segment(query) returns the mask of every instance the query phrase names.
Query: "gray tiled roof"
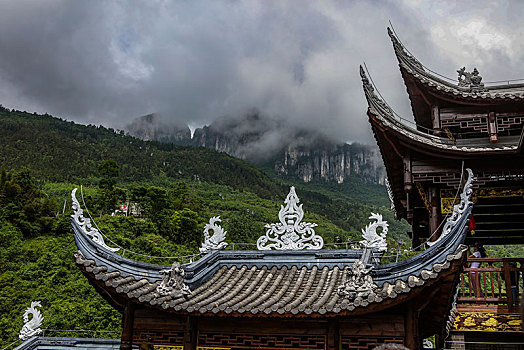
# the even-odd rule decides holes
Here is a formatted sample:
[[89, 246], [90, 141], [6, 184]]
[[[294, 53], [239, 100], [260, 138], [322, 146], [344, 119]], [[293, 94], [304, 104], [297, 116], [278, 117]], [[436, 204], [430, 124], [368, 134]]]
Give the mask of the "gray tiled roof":
[[276, 251], [217, 251], [207, 255], [195, 263], [184, 265], [185, 281], [193, 293], [183, 296], [176, 292], [166, 295], [160, 294], [157, 290], [161, 280], [159, 271], [170, 267], [139, 263], [122, 257], [97, 245], [85, 235], [73, 221], [76, 242], [79, 249], [75, 254], [76, 263], [93, 284], [110, 295], [112, 300], [122, 299], [153, 307], [184, 314], [247, 315], [332, 315], [355, 312], [365, 313], [367, 308], [373, 306], [374, 311], [397, 304], [417, 294], [427, 285], [444, 276], [454, 274], [463, 257], [466, 248], [463, 244], [472, 207], [468, 208], [451, 233], [429, 249], [407, 260], [387, 265], [376, 265], [371, 273], [376, 290], [367, 297], [350, 300], [338, 293], [338, 287], [342, 285], [344, 267], [351, 266], [363, 252], [358, 250]]
[[[115, 350], [120, 349], [120, 339], [85, 338], [75, 338], [53, 337], [32, 337], [15, 348], [14, 350], [72, 350], [70, 349], [79, 350]], [[138, 346], [133, 346], [133, 349], [138, 349]]]
[[465, 139], [457, 140], [455, 145], [449, 138], [432, 135], [409, 127], [394, 116], [393, 112], [390, 107], [375, 94], [374, 89], [366, 75], [362, 67], [360, 67], [360, 72], [363, 84], [363, 87], [368, 104], [369, 110], [384, 126], [414, 142], [440, 150], [444, 150], [456, 153], [469, 153], [516, 152], [520, 150], [522, 146], [522, 136], [510, 136], [500, 137], [499, 143], [490, 143], [486, 140], [470, 139]]
[[437, 90], [459, 97], [471, 99], [492, 100], [520, 100], [524, 99], [524, 83], [515, 84], [485, 86], [484, 91], [472, 91], [468, 88], [458, 86], [458, 80], [456, 85], [435, 75], [428, 71], [416, 58], [409, 54], [402, 44], [395, 36], [392, 31], [388, 28], [388, 33], [393, 44], [394, 50], [400, 66], [408, 73], [422, 83]]

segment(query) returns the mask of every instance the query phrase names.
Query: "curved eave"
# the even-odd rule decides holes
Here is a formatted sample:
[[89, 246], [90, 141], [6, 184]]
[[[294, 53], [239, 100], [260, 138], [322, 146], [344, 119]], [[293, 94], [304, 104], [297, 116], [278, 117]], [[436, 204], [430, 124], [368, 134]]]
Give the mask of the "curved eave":
[[[188, 275], [185, 282], [189, 285], [198, 274], [209, 279], [199, 285], [195, 283], [190, 296], [182, 296], [175, 292], [163, 296], [156, 291], [161, 279], [154, 281], [152, 276], [159, 273], [160, 265], [153, 265], [148, 272], [144, 263], [125, 261], [114, 252], [102, 250], [86, 241], [90, 237], [75, 229], [75, 239], [80, 248], [75, 255], [77, 264], [93, 285], [115, 304], [121, 305], [123, 300], [179, 314], [227, 316], [272, 317], [319, 317], [363, 314], [380, 311], [395, 306], [420, 295], [426, 288], [443, 279], [453, 279], [462, 262], [466, 248], [463, 243], [471, 210], [469, 206], [461, 219], [449, 234], [423, 253], [403, 262], [375, 267], [371, 274], [378, 287], [374, 294], [364, 299], [351, 301], [339, 295], [336, 289], [343, 283], [343, 266], [350, 266], [362, 251], [301, 251], [259, 252], [221, 251], [208, 255], [196, 263], [183, 266]], [[296, 262], [278, 266], [273, 260], [285, 255]], [[131, 267], [140, 271], [138, 275], [131, 274]], [[439, 296], [447, 300], [448, 296]]]
[[[524, 84], [511, 84], [485, 87], [485, 91], [472, 91], [468, 88], [458, 86], [440, 78], [430, 72], [426, 71], [422, 65], [415, 57], [411, 56], [388, 27], [388, 33], [391, 39], [393, 45], [394, 51], [400, 66], [405, 72], [419, 82], [431, 89], [435, 96], [441, 96], [446, 98], [450, 101], [455, 101], [459, 100], [468, 104], [473, 103], [494, 104], [505, 103], [509, 101], [524, 101]], [[411, 93], [407, 80], [408, 93]], [[402, 75], [406, 81], [406, 76]]]
[[402, 141], [407, 145], [411, 145], [412, 149], [420, 151], [425, 149], [428, 154], [434, 154], [437, 152], [444, 155], [447, 154], [454, 158], [462, 158], [471, 154], [500, 154], [515, 153], [519, 152], [522, 142], [522, 138], [514, 137], [507, 138], [512, 144], [504, 144], [502, 137], [499, 143], [482, 146], [475, 146], [471, 145], [472, 139], [458, 140], [455, 146], [450, 139], [432, 135], [410, 128], [394, 117], [393, 113], [389, 106], [376, 95], [362, 67], [360, 68], [364, 91], [368, 104], [368, 115], [373, 126], [378, 129], [387, 132], [392, 133], [395, 139]]

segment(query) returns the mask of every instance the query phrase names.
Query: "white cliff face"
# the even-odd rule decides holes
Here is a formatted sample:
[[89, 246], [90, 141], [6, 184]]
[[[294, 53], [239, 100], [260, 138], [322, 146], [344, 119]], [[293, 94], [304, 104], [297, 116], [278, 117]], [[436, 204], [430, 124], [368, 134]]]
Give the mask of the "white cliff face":
[[[154, 114], [139, 118], [134, 124], [134, 135], [143, 139], [171, 142], [179, 144], [211, 148], [238, 158], [267, 165], [268, 161], [279, 176], [298, 178], [306, 182], [318, 180], [342, 183], [350, 176], [358, 176], [371, 183], [384, 184], [386, 175], [378, 147], [355, 144], [337, 144], [314, 131], [293, 129], [283, 121], [264, 117], [255, 110], [243, 116], [238, 117], [224, 117], [207, 126], [195, 130], [192, 138], [188, 127], [170, 131], [157, 125], [159, 121]], [[164, 134], [165, 130], [174, 133], [173, 137]]]
[[274, 168], [278, 175], [298, 177], [305, 182], [309, 182], [315, 180], [334, 181], [338, 183], [343, 183], [346, 178], [353, 175], [359, 176], [370, 182], [380, 184], [384, 184], [386, 176], [385, 170], [378, 149], [372, 146], [352, 145], [345, 144], [336, 146], [326, 147], [326, 149], [312, 148], [308, 150], [298, 150], [288, 146], [281, 159], [275, 161]]
[[188, 126], [168, 122], [167, 118], [156, 114], [150, 114], [140, 117], [138, 117], [125, 127], [129, 134], [146, 141], [155, 140], [155, 141], [177, 143], [187, 143], [191, 136], [191, 132]]

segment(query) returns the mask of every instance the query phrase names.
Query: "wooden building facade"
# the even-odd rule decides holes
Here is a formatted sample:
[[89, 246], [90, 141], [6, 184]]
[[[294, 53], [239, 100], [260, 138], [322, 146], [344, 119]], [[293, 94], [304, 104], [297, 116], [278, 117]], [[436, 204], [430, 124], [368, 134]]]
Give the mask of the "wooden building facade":
[[[385, 164], [390, 188], [390, 195], [397, 217], [406, 219], [412, 226], [412, 246], [418, 246], [422, 240], [438, 240], [442, 232], [443, 223], [452, 213], [457, 191], [463, 181], [463, 168], [471, 168], [475, 174], [472, 199], [475, 203], [466, 243], [471, 245], [475, 242], [498, 245], [522, 244], [524, 240], [524, 84], [484, 84], [477, 68], [468, 73], [464, 68], [457, 70], [458, 78], [456, 82], [451, 82], [426, 68], [408, 52], [392, 31], [388, 28], [389, 33], [411, 104], [415, 123], [399, 118], [390, 107], [378, 97], [362, 66], [361, 73], [365, 95], [368, 102], [368, 116]], [[466, 344], [468, 340], [479, 343], [500, 342], [501, 338], [524, 347], [518, 301], [522, 291], [523, 256], [503, 259], [469, 259], [482, 266], [476, 268], [466, 267], [460, 277], [456, 321], [452, 331]], [[476, 289], [472, 279], [479, 279]]]

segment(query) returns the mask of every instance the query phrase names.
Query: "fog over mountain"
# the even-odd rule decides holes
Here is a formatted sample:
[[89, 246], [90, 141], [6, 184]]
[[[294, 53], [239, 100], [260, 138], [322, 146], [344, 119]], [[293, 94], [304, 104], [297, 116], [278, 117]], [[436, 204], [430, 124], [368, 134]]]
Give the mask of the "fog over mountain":
[[218, 117], [212, 124], [194, 130], [192, 137], [188, 126], [169, 124], [166, 120], [173, 120], [168, 117], [157, 114], [151, 114], [137, 118], [125, 128], [130, 134], [145, 140], [153, 140], [197, 147], [211, 148], [265, 167], [270, 167], [280, 176], [300, 179], [305, 182], [319, 180], [342, 183], [349, 177], [357, 176], [368, 182], [383, 184], [387, 175], [377, 145], [348, 144], [329, 135], [325, 135], [321, 130], [314, 130], [306, 126], [290, 124], [288, 120], [265, 115], [256, 109], [251, 109], [241, 114]]
[[[136, 116], [157, 113], [168, 116], [178, 123], [198, 127], [212, 123], [218, 115], [239, 115], [253, 106], [266, 115], [346, 141], [374, 143], [365, 114], [366, 107], [357, 66], [365, 61], [372, 77], [382, 94], [401, 115], [410, 116], [409, 102], [386, 31], [390, 19], [399, 37], [415, 56], [428, 67], [452, 78], [456, 78], [456, 69], [477, 67], [485, 81], [524, 77], [524, 42], [520, 25], [524, 3], [517, 1], [336, 1], [226, 1], [78, 1], [2, 0], [0, 15], [0, 103], [5, 107], [51, 114], [70, 120], [116, 127], [129, 124]], [[270, 147], [275, 137], [270, 133], [259, 141]]]

